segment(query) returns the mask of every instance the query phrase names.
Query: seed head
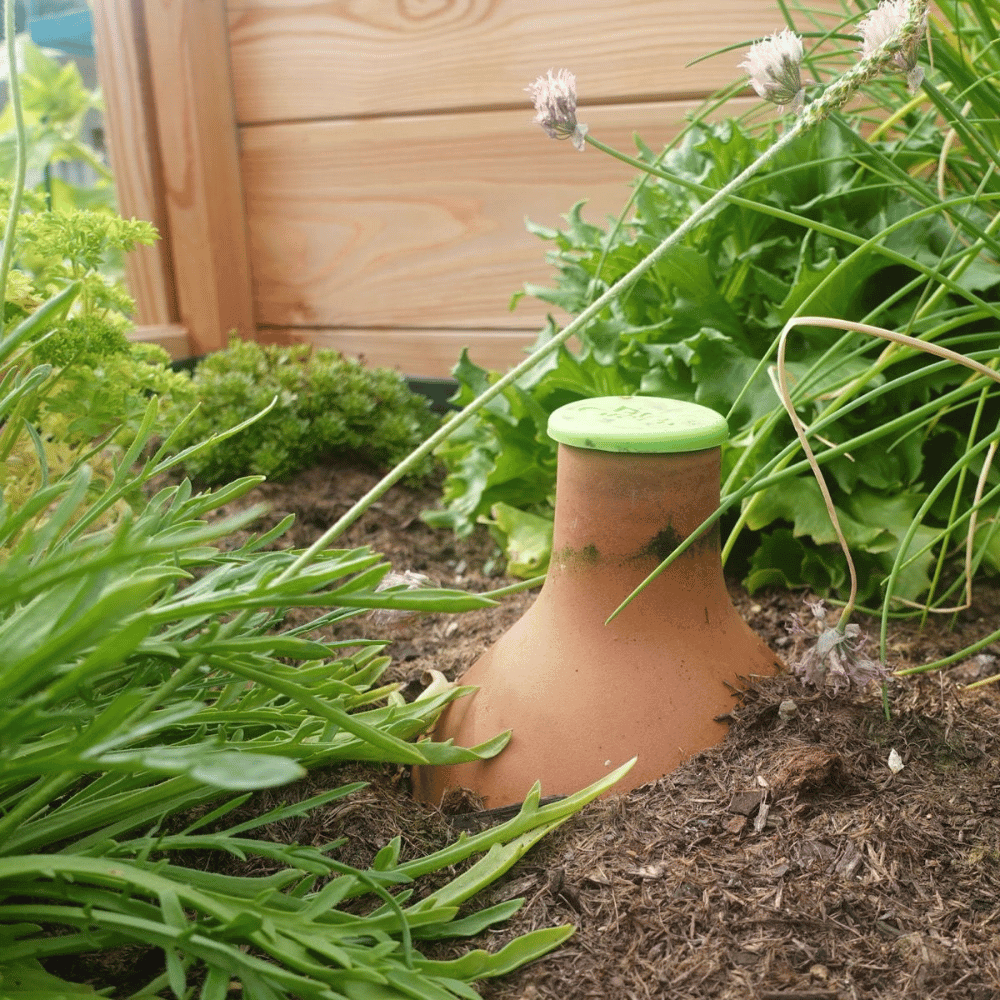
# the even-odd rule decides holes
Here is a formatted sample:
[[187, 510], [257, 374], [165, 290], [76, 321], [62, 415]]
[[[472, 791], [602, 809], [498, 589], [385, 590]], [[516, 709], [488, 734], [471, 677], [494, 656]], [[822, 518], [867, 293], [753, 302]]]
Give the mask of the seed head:
[[[393, 571], [386, 574], [376, 588], [376, 592], [391, 590], [407, 591], [420, 589], [431, 584], [430, 578], [423, 574], [408, 570], [399, 572]], [[394, 629], [416, 616], [417, 612], [409, 610], [389, 608], [377, 608], [368, 612], [368, 616], [377, 627]]]
[[535, 121], [550, 137], [558, 139], [571, 139], [576, 149], [583, 151], [587, 126], [577, 122], [576, 115], [577, 98], [575, 75], [563, 68], [555, 73], [551, 70], [526, 88], [534, 103], [536, 111]]
[[790, 30], [785, 29], [753, 44], [744, 62], [738, 66], [746, 70], [750, 78], [750, 83], [761, 98], [777, 105], [783, 112], [787, 106], [796, 113], [803, 107], [804, 89], [801, 84], [800, 65], [803, 55], [802, 39]]
[[842, 630], [827, 626], [825, 606], [822, 601], [806, 602], [811, 615], [805, 622], [799, 615], [792, 614], [788, 632], [794, 636], [804, 637], [808, 643], [805, 651], [790, 664], [791, 671], [805, 683], [821, 690], [827, 689], [834, 693], [853, 687], [862, 692], [872, 683], [885, 681], [891, 675], [885, 665], [867, 654], [867, 636], [863, 635], [858, 625], [851, 623]]
[[[887, 41], [897, 35], [909, 17], [911, 0], [882, 0], [875, 9], [869, 12], [858, 25], [862, 38], [860, 49], [862, 58], [869, 57]], [[890, 69], [905, 74], [910, 92], [915, 92], [923, 80], [924, 72], [917, 64], [922, 33], [927, 29], [927, 14], [925, 9], [921, 23], [921, 32], [917, 34], [906, 44], [901, 46], [894, 52]]]

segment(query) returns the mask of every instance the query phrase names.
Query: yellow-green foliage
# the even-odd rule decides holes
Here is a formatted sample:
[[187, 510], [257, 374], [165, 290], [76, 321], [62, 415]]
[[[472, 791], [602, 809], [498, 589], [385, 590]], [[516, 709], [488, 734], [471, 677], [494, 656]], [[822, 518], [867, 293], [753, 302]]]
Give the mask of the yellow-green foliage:
[[[188, 375], [171, 370], [169, 356], [159, 347], [129, 341], [133, 303], [124, 286], [103, 270], [108, 255], [153, 242], [157, 234], [149, 223], [122, 219], [107, 210], [48, 211], [41, 196], [29, 194], [24, 201], [16, 232], [13, 269], [8, 274], [3, 307], [4, 333], [29, 320], [55, 295], [72, 284], [77, 290], [71, 308], [54, 312], [19, 345], [0, 372], [23, 376], [44, 366], [49, 376], [5, 415], [0, 438], [0, 499], [17, 510], [40, 489], [83, 463], [88, 465], [92, 490], [102, 491], [113, 476], [115, 457], [133, 441], [151, 397], [160, 397], [163, 417], [153, 431], [163, 434], [190, 406], [193, 397]], [[104, 512], [100, 524], [114, 523], [123, 512], [120, 503]], [[10, 185], [0, 183], [0, 211], [8, 209]], [[43, 523], [49, 513], [43, 509], [35, 515], [34, 525]]]
[[[0, 467], [0, 501], [9, 510], [22, 510], [48, 482], [60, 480], [70, 474], [81, 462], [81, 450], [51, 436], [44, 440], [34, 438], [26, 433], [21, 433], [12, 444], [12, 450]], [[85, 459], [91, 473], [88, 494], [96, 497], [107, 489], [114, 475], [114, 453], [109, 449], [103, 449]], [[132, 509], [124, 500], [118, 500], [105, 511], [95, 523], [99, 527], [115, 524]], [[25, 530], [38, 530], [47, 522], [56, 504], [42, 509], [26, 522]], [[0, 555], [8, 550], [22, 538], [20, 533], [9, 538], [0, 548]]]

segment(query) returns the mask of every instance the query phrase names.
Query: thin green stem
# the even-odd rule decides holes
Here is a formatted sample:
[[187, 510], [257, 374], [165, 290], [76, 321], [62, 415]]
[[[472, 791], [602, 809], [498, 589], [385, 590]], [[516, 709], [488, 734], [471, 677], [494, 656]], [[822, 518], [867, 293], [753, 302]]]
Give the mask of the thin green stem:
[[785, 363], [787, 340], [794, 323], [790, 320], [782, 331], [779, 341], [777, 357], [777, 374], [780, 400], [787, 412], [800, 445], [810, 465], [828, 511], [834, 530], [847, 562], [850, 581], [850, 592], [849, 597], [837, 626], [837, 631], [843, 635], [857, 599], [858, 585], [856, 569], [851, 555], [849, 546], [843, 533], [827, 483], [817, 463], [808, 439], [806, 429], [799, 417], [792, 402], [787, 380], [787, 371]]
[[[608, 618], [609, 623], [636, 597], [731, 508], [748, 496], [774, 486], [810, 468], [808, 461], [802, 460], [785, 468], [781, 467], [798, 446], [798, 441], [788, 443], [779, 454], [742, 485], [723, 497], [718, 507], [651, 572]], [[834, 446], [817, 456], [817, 462], [821, 464], [912, 424], [916, 424], [976, 387], [974, 383], [969, 383], [865, 433]], [[810, 428], [814, 435], [835, 418], [825, 411]], [[844, 407], [843, 414], [847, 414], [862, 405], [866, 399], [856, 400]], [[898, 382], [903, 383], [922, 374], [918, 372], [901, 378]], [[883, 386], [873, 396], [891, 390], [893, 386]], [[997, 374], [991, 372], [990, 377], [995, 379]]]
[[461, 425], [579, 331], [633, 284], [707, 217], [734, 192], [765, 166], [782, 150], [793, 142], [807, 126], [805, 117], [798, 119], [772, 146], [703, 204], [630, 271], [611, 286], [550, 340], [509, 371], [478, 397], [453, 416], [361, 498], [289, 566], [275, 583], [280, 583], [312, 562], [320, 552], [358, 519], [368, 508], [429, 455]]
[[[929, 587], [920, 627], [924, 627], [943, 572], [953, 528], [958, 512], [964, 488], [967, 469], [967, 462], [963, 460], [955, 486], [947, 526], [941, 538], [940, 548]], [[964, 459], [974, 445], [985, 405], [989, 392], [989, 387], [983, 387], [968, 433]], [[967, 599], [971, 604], [972, 574], [967, 568]], [[972, 533], [974, 529], [970, 529], [969, 541], [971, 546]], [[967, 567], [972, 554], [967, 553]], [[988, 462], [984, 467], [984, 473], [988, 466]]]
[[[168, 680], [151, 692], [143, 702], [130, 717], [130, 721], [133, 725], [144, 720], [162, 705], [169, 703], [175, 693], [201, 671], [206, 664], [206, 658], [200, 654], [196, 654], [182, 667], [172, 672]], [[219, 634], [227, 634], [233, 631], [233, 628], [224, 626]], [[248, 612], [244, 611], [240, 613], [241, 620], [248, 617]]]
[[[17, 62], [15, 27], [15, 0], [4, 0], [4, 19], [6, 50], [9, 72], [9, 91], [15, 126], [15, 175], [4, 233], [2, 253], [0, 253], [0, 311], [4, 308], [8, 275], [13, 257], [14, 238], [25, 184], [27, 155], [26, 146], [26, 136]], [[0, 328], [2, 328], [2, 313], [0, 313]]]
[[894, 676], [904, 677], [936, 671], [957, 662], [967, 659], [978, 651], [987, 647], [1000, 638], [1000, 629], [991, 633], [982, 639], [948, 656], [935, 661], [931, 663], [896, 671]]
[[[929, 550], [930, 545], [911, 555], [909, 551], [916, 532], [934, 502], [947, 485], [953, 475], [982, 451], [987, 450], [984, 471], [989, 468], [996, 449], [997, 431], [974, 446], [969, 453], [958, 460], [927, 496], [914, 515], [906, 531], [900, 539], [897, 555], [885, 585], [886, 592], [883, 604], [880, 632], [880, 657], [885, 660], [887, 644], [887, 631], [889, 607], [899, 573], [925, 550]], [[980, 477], [973, 505], [960, 517], [955, 518], [948, 528], [957, 527], [968, 520], [970, 524], [966, 547], [966, 571], [969, 578], [969, 596], [971, 601], [972, 556], [977, 515], [981, 506], [995, 497], [1000, 487], [996, 487], [984, 498], [982, 494], [985, 484], [984, 478]]]
[[79, 777], [75, 772], [62, 772], [45, 779], [39, 778], [35, 790], [2, 817], [0, 817], [0, 854], [4, 853], [3, 844], [9, 833], [32, 816], [37, 811], [49, 805], [54, 798]]
[[782, 402], [790, 417], [797, 437], [823, 496], [834, 529], [848, 565], [851, 584], [850, 593], [836, 630], [843, 633], [856, 604], [858, 584], [855, 567], [828, 488], [808, 441], [806, 429], [797, 416], [789, 394], [784, 361], [787, 338], [794, 326], [818, 326], [863, 333], [887, 340], [897, 345], [926, 352], [969, 368], [998, 382], [1000, 377], [993, 369], [945, 347], [873, 326], [825, 317], [798, 317], [786, 323], [780, 338], [777, 367]]
[[546, 575], [542, 574], [505, 587], [490, 591], [484, 592], [479, 596], [495, 599], [508, 596], [541, 586], [546, 581]]

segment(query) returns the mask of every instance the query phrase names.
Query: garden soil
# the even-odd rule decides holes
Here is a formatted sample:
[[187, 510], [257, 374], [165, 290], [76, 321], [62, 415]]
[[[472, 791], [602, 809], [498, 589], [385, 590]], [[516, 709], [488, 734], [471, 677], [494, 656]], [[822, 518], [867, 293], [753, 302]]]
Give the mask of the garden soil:
[[[573, 924], [575, 935], [551, 955], [506, 977], [476, 984], [486, 1000], [633, 1000], [649, 998], [763, 1000], [1000, 999], [1000, 684], [965, 691], [965, 685], [1000, 671], [993, 646], [942, 671], [890, 682], [888, 721], [879, 694], [830, 696], [786, 675], [757, 682], [733, 709], [727, 739], [655, 783], [593, 803], [533, 848], [506, 876], [469, 904], [475, 909], [516, 897], [526, 901], [513, 920], [476, 940], [439, 946], [427, 956], [452, 957], [473, 946], [495, 950], [530, 928]], [[466, 795], [443, 811], [413, 802], [406, 769], [358, 767], [316, 772], [297, 785], [260, 795], [258, 810], [360, 778], [369, 782], [366, 789], [309, 817], [266, 829], [269, 836], [304, 843], [350, 837], [336, 858], [365, 866], [386, 841], [401, 836], [404, 860], [439, 848], [465, 830], [478, 830], [497, 820]], [[438, 585], [481, 591], [512, 581], [483, 573], [495, 551], [485, 529], [464, 540], [426, 526], [418, 515], [438, 501], [434, 483], [418, 488], [395, 486], [336, 545], [370, 545], [401, 570], [423, 573]], [[409, 697], [419, 692], [430, 669], [457, 677], [528, 607], [533, 595], [521, 593], [486, 611], [414, 618], [393, 626], [390, 675]], [[297, 521], [281, 544], [301, 547], [314, 540], [378, 480], [377, 473], [352, 464], [328, 464], [284, 484], [264, 484], [240, 504], [262, 499], [273, 507], [265, 526], [292, 512]], [[958, 615], [932, 617], [922, 632], [912, 623], [893, 624], [889, 637], [889, 665], [893, 670], [926, 664], [996, 629], [1000, 588], [984, 585]], [[806, 593], [746, 593], [733, 583], [732, 598], [749, 623], [787, 660], [801, 648], [786, 631], [789, 616], [805, 612]], [[342, 624], [336, 638], [382, 635], [369, 619]], [[875, 635], [878, 625], [858, 620]]]

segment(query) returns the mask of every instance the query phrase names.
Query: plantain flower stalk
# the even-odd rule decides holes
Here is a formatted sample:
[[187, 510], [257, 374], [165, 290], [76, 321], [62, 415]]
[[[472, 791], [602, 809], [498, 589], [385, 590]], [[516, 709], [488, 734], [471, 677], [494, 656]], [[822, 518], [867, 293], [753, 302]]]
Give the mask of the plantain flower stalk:
[[583, 152], [587, 125], [578, 123], [576, 116], [577, 99], [575, 75], [568, 70], [562, 69], [554, 73], [551, 68], [546, 75], [539, 77], [525, 89], [532, 98], [536, 111], [535, 122], [553, 139], [571, 139], [576, 149]]
[[751, 84], [759, 97], [779, 106], [779, 110], [783, 111], [787, 108], [796, 113], [802, 108], [804, 101], [804, 89], [801, 82], [800, 66], [803, 55], [802, 39], [787, 28], [753, 44], [744, 62], [739, 64], [739, 68], [745, 69], [749, 75]]
[[[863, 18], [859, 25], [862, 38], [860, 49], [862, 58], [867, 58], [879, 49], [884, 43], [898, 34], [910, 15], [910, 0], [882, 0], [877, 7]], [[925, 9], [920, 24], [920, 32], [905, 39], [895, 50], [887, 69], [905, 74], [910, 93], [914, 93], [923, 81], [924, 71], [917, 64], [921, 38], [927, 27], [927, 13]]]

